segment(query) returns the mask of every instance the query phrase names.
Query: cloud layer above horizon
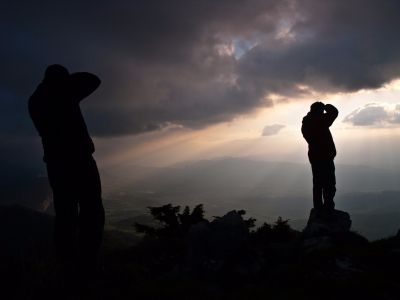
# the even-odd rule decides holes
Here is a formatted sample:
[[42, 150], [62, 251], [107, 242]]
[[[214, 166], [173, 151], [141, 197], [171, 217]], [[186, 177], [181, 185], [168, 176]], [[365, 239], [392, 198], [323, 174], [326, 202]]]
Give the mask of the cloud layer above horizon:
[[400, 123], [400, 105], [398, 104], [394, 106], [387, 105], [383, 103], [369, 103], [364, 106], [359, 108], [355, 110], [350, 114], [344, 118], [344, 122], [352, 124], [356, 126], [373, 126], [377, 127], [398, 126]]
[[285, 126], [286, 125], [278, 124], [274, 124], [270, 125], [266, 125], [263, 130], [262, 132], [262, 136], [272, 136], [278, 134]]
[[272, 105], [274, 94], [288, 99], [306, 96], [312, 92], [348, 92], [379, 87], [400, 75], [400, 41], [398, 37], [400, 1], [353, 0], [344, 1], [292, 0], [220, 0], [120, 1], [112, 3], [108, 1], [83, 2], [72, 0], [67, 2], [51, 1], [24, 1], [2, 2], [0, 13], [0, 24], [2, 71], [0, 75], [0, 132], [1, 136], [35, 135], [26, 107], [27, 99], [41, 79], [46, 65], [60, 62], [72, 71], [88, 71], [98, 74], [104, 83], [84, 106], [91, 133], [97, 136], [114, 136], [152, 131], [170, 126], [181, 126], [195, 129], [230, 120], [258, 108]]

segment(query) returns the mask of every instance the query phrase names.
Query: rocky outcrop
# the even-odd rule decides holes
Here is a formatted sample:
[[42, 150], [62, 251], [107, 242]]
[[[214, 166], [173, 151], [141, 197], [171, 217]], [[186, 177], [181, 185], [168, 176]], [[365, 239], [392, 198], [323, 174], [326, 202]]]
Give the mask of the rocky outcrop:
[[187, 256], [186, 263], [192, 267], [212, 269], [219, 269], [230, 259], [238, 254], [242, 250], [244, 245], [249, 241], [250, 235], [249, 229], [240, 212], [234, 210], [221, 217], [216, 218], [211, 222], [201, 222], [192, 226], [188, 232], [186, 248]]
[[351, 227], [352, 222], [349, 214], [346, 212], [338, 210], [328, 210], [330, 211], [312, 209], [310, 214], [306, 228], [302, 231], [305, 238], [310, 237], [322, 236], [326, 236], [344, 233], [349, 232]]
[[349, 234], [352, 222], [349, 214], [346, 212], [338, 210], [320, 210], [312, 209], [308, 221], [306, 228], [303, 231], [303, 237], [302, 248], [307, 252], [311, 252], [328, 248], [336, 245], [339, 239]]

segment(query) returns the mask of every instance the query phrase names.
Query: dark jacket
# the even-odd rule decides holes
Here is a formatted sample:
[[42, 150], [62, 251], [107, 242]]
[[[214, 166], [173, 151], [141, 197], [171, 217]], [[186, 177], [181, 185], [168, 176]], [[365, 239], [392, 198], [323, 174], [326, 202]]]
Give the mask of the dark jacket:
[[302, 125], [302, 132], [303, 136], [306, 140], [309, 146], [308, 156], [311, 163], [315, 161], [326, 160], [333, 160], [336, 155], [336, 150], [334, 142], [329, 128], [337, 117], [338, 115], [338, 111], [333, 105], [327, 104], [325, 108], [326, 113], [321, 114], [310, 112], [303, 118]]
[[94, 152], [94, 145], [87, 130], [86, 125], [79, 106], [80, 101], [92, 93], [100, 84], [100, 79], [95, 75], [88, 73], [75, 73], [70, 75], [65, 80], [53, 81], [44, 79], [29, 99], [29, 112], [36, 128], [41, 136], [44, 150], [44, 160], [48, 162], [53, 160], [58, 161], [64, 158], [66, 159], [71, 158], [73, 159], [90, 155]]

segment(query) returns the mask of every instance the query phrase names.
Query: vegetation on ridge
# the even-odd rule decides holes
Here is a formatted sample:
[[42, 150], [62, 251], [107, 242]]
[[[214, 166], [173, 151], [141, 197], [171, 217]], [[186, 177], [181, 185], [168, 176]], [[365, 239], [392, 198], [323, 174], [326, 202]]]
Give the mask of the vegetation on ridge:
[[[365, 299], [395, 299], [399, 293], [400, 237], [396, 236], [376, 242], [369, 242], [358, 235], [350, 232], [341, 234], [333, 238], [328, 236], [304, 238], [301, 232], [292, 229], [288, 220], [280, 218], [273, 224], [264, 223], [260, 228], [254, 228], [254, 219], [246, 219], [244, 211], [233, 211], [212, 220], [205, 220], [203, 207], [199, 205], [192, 209], [167, 205], [149, 209], [159, 226], [135, 225], [145, 236], [134, 247], [122, 247], [124, 236], [106, 231], [101, 260], [104, 270], [90, 288], [88, 299], [263, 299], [267, 298], [282, 299], [337, 299], [351, 299], [358, 297]], [[6, 274], [4, 294], [11, 293], [10, 299], [30, 299], [51, 297], [64, 288], [60, 279], [58, 267], [51, 253], [37, 252], [31, 247], [29, 251], [36, 255], [22, 256], [16, 251], [4, 253], [1, 271]], [[31, 241], [44, 234], [33, 228], [43, 219], [47, 225], [49, 217], [21, 209], [3, 210], [6, 217], [0, 221], [4, 232], [15, 228], [14, 239], [8, 239], [9, 244], [16, 242], [24, 228], [5, 224], [5, 220], [20, 223], [19, 215], [24, 218], [24, 226], [30, 227]], [[53, 237], [46, 231], [50, 242]]]

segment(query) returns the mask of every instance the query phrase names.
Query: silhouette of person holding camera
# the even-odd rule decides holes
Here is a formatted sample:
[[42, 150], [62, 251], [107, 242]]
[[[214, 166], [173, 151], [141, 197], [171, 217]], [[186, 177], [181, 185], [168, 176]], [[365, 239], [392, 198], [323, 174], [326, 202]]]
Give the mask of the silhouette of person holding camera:
[[303, 118], [302, 125], [302, 133], [309, 146], [308, 156], [311, 164], [313, 177], [313, 204], [315, 209], [324, 208], [328, 210], [333, 210], [335, 206], [334, 199], [336, 191], [336, 184], [334, 159], [336, 155], [336, 148], [329, 128], [338, 116], [338, 111], [333, 105], [320, 102], [316, 102], [311, 105], [309, 113]]
[[70, 74], [66, 68], [60, 65], [49, 65], [46, 70], [44, 78], [29, 99], [29, 113], [38, 132], [41, 137], [44, 151], [44, 159], [46, 163], [49, 182], [53, 191], [55, 214], [55, 242], [57, 254], [65, 266], [73, 268], [82, 275], [95, 270], [97, 262], [97, 255], [102, 239], [104, 223], [104, 212], [101, 195], [101, 183], [96, 163], [92, 155], [95, 150], [94, 145], [88, 131], [79, 106], [80, 102], [97, 89], [101, 82], [97, 76], [84, 72]]

